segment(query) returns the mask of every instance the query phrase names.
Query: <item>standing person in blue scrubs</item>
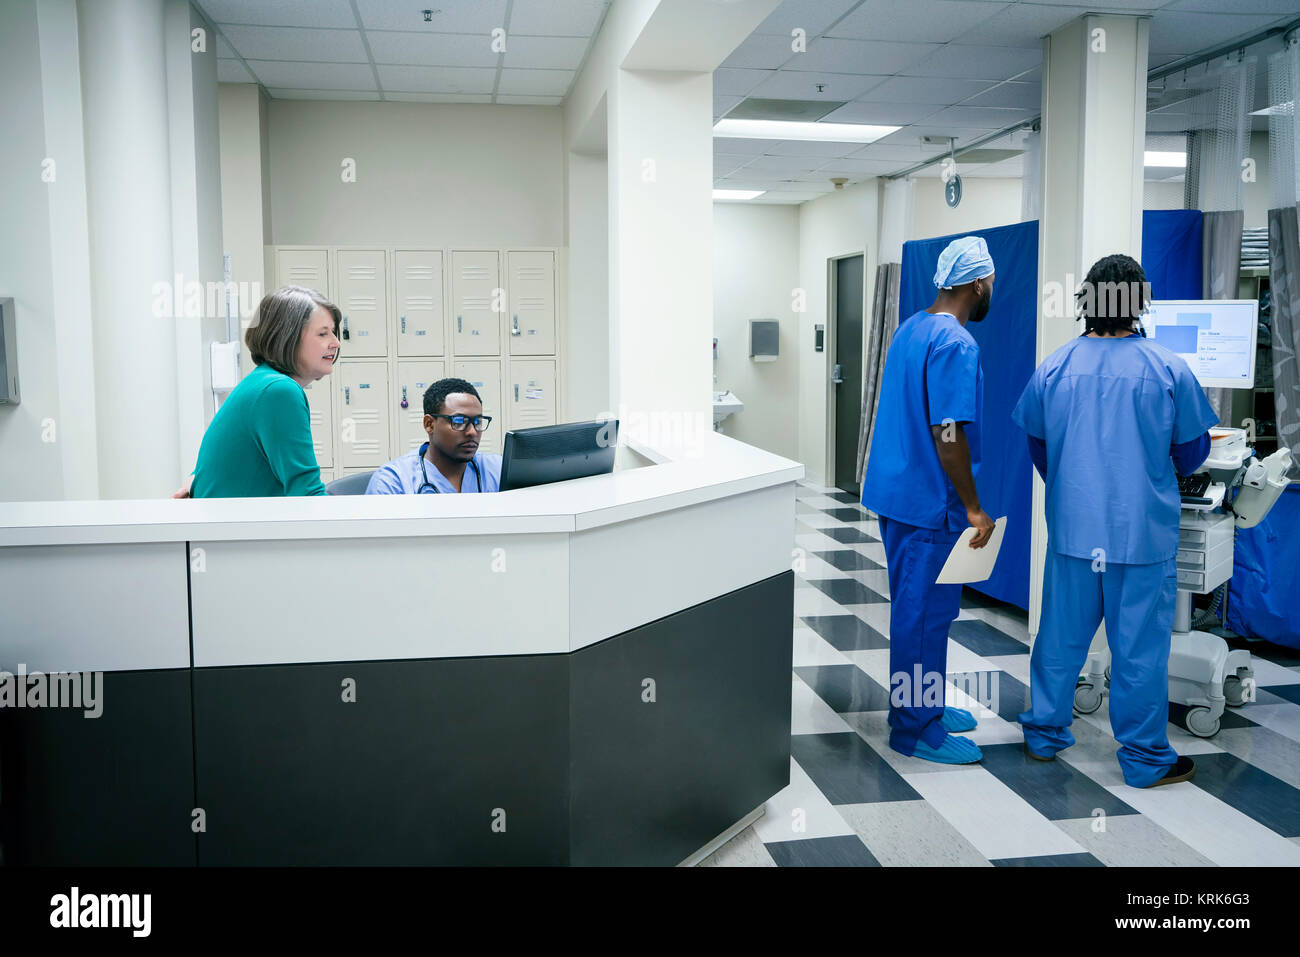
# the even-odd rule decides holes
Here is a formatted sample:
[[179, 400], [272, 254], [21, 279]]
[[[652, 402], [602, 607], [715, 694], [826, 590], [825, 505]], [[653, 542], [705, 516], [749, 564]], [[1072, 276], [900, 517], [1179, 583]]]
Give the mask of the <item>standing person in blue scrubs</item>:
[[1176, 474], [1192, 474], [1210, 451], [1209, 428], [1219, 421], [1186, 362], [1133, 328], [1149, 298], [1142, 267], [1129, 256], [1113, 255], [1097, 261], [1084, 280], [1077, 311], [1085, 321], [1085, 333], [1051, 354], [1035, 371], [1012, 415], [1028, 435], [1032, 460], [1046, 484], [1047, 547], [1040, 627], [1031, 654], [1030, 709], [1019, 716], [1029, 756], [1046, 761], [1074, 743], [1070, 728], [1075, 687], [1093, 637], [1104, 618], [1111, 655], [1110, 719], [1125, 782], [1142, 789], [1191, 779], [1195, 769], [1191, 758], [1175, 754], [1167, 739], [1169, 655], [1176, 596], [1180, 500]]
[[484, 415], [480, 396], [472, 384], [461, 378], [445, 378], [433, 383], [423, 396], [423, 425], [429, 440], [414, 451], [388, 462], [373, 474], [365, 494], [410, 494], [495, 492], [500, 490], [501, 455], [478, 452], [482, 434], [490, 425], [491, 417]]
[[973, 525], [978, 531], [970, 547], [985, 547], [995, 526], [979, 504], [975, 481], [980, 455], [979, 422], [984, 398], [978, 345], [964, 326], [984, 319], [989, 311], [995, 268], [983, 238], [970, 236], [953, 241], [940, 255], [934, 281], [939, 290], [933, 305], [900, 323], [887, 354], [861, 503], [878, 516], [887, 562], [890, 592], [890, 747], [901, 753], [940, 763], [963, 764], [980, 760], [983, 754], [973, 741], [956, 733], [975, 729], [976, 720], [968, 710], [943, 707], [948, 630], [960, 611], [961, 586], [935, 582], [961, 532]]

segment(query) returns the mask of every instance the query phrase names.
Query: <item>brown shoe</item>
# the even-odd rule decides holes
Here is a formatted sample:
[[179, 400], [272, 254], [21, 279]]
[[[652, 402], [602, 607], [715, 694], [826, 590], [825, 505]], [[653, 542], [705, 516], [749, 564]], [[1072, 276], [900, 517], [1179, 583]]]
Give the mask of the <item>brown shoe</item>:
[[1151, 788], [1159, 786], [1178, 783], [1190, 780], [1195, 775], [1195, 766], [1193, 761], [1189, 756], [1178, 756], [1176, 763], [1169, 768], [1164, 776], [1146, 787]]
[[1055, 755], [1041, 755], [1031, 751], [1026, 741], [1025, 746], [1025, 752], [1031, 759], [1042, 762], [1050, 762], [1056, 760]]

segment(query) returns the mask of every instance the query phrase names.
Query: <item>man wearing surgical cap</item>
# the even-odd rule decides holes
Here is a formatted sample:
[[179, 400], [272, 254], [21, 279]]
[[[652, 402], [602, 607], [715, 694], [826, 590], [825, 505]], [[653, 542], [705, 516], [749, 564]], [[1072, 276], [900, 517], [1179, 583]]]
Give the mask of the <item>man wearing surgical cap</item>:
[[958, 733], [975, 729], [976, 721], [970, 711], [943, 706], [949, 624], [959, 615], [961, 585], [935, 582], [960, 533], [970, 526], [978, 529], [970, 547], [985, 547], [995, 525], [979, 504], [975, 481], [980, 455], [979, 423], [984, 394], [978, 344], [964, 326], [984, 319], [989, 311], [995, 267], [983, 238], [968, 236], [953, 241], [940, 255], [934, 279], [938, 291], [934, 304], [900, 323], [887, 354], [863, 486], [862, 505], [877, 515], [887, 560], [890, 595], [890, 747], [903, 754], [945, 764], [965, 764], [980, 760], [983, 754], [974, 742]]

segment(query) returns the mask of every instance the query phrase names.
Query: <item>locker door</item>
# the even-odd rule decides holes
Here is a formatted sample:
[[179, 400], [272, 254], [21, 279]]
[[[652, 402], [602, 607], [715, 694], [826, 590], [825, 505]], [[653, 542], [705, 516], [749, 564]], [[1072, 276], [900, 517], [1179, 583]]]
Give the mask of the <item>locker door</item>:
[[383, 356], [387, 354], [387, 312], [385, 253], [381, 250], [339, 250], [337, 254], [338, 284], [338, 304], [343, 314], [342, 345], [341, 356]]
[[394, 298], [397, 321], [397, 355], [402, 356], [439, 356], [444, 355], [442, 253], [438, 251], [413, 251], [395, 250], [395, 283]]
[[303, 286], [314, 290], [327, 297], [329, 293], [327, 258], [326, 250], [295, 250], [277, 249], [276, 254], [276, 286], [294, 285]]
[[[392, 404], [397, 423], [397, 447], [394, 454], [399, 455], [416, 450], [428, 439], [423, 427], [423, 395], [431, 384], [444, 376], [445, 363], [441, 361], [404, 361], [397, 362], [397, 380], [394, 386]], [[408, 408], [401, 408], [401, 401], [405, 396]]]
[[457, 356], [499, 355], [500, 351], [500, 313], [493, 310], [494, 301], [500, 293], [498, 253], [492, 251], [454, 251], [452, 255], [453, 283], [453, 350]]
[[318, 465], [324, 468], [333, 466], [333, 436], [332, 381], [338, 373], [337, 369], [333, 373], [309, 385], [305, 390], [308, 402], [313, 445]]
[[509, 428], [525, 428], [556, 424], [555, 379], [555, 364], [553, 360], [526, 360], [510, 362], [510, 381], [506, 399], [509, 410]]
[[480, 444], [480, 451], [501, 454], [504, 431], [507, 426], [502, 416], [501, 391], [501, 367], [499, 361], [457, 361], [455, 365], [455, 375], [469, 381], [479, 393], [484, 407], [484, 414], [492, 416], [493, 421], [487, 432], [483, 434]]
[[340, 391], [338, 432], [339, 438], [339, 454], [336, 466], [343, 470], [351, 468], [376, 468], [388, 460], [389, 444], [388, 384], [387, 363], [382, 361], [342, 362], [333, 375], [340, 377], [336, 388]]
[[509, 285], [510, 355], [555, 355], [556, 302], [554, 253], [549, 251], [520, 251], [507, 253]]
[[328, 486], [330, 482], [334, 481], [335, 475], [333, 469], [322, 468], [320, 471], [322, 483]]

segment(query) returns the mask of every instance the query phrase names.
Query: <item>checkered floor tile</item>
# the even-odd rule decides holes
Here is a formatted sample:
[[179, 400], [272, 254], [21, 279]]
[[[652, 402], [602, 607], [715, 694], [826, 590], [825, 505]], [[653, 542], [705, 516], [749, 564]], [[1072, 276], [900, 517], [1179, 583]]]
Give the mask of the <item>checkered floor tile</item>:
[[[1025, 612], [967, 590], [949, 638], [949, 675], [978, 676], [976, 681], [949, 682], [946, 702], [973, 710], [980, 726], [969, 735], [985, 753], [980, 765], [946, 767], [896, 753], [887, 746], [889, 598], [884, 552], [875, 518], [843, 491], [800, 483], [796, 496], [796, 543], [803, 557], [796, 563], [791, 785], [768, 801], [764, 815], [702, 863], [713, 866], [1117, 866], [1300, 865], [1300, 657], [1292, 650], [1252, 643], [1258, 693], [1255, 701], [1228, 713], [1217, 736], [1197, 739], [1172, 722], [1168, 730], [1174, 749], [1195, 756], [1197, 772], [1193, 781], [1147, 791], [1126, 787], [1118, 769], [1105, 698], [1098, 712], [1074, 720], [1075, 745], [1050, 764], [1026, 760], [1016, 718], [1028, 694], [1028, 630]], [[997, 682], [994, 696], [980, 682]]]

